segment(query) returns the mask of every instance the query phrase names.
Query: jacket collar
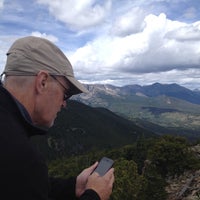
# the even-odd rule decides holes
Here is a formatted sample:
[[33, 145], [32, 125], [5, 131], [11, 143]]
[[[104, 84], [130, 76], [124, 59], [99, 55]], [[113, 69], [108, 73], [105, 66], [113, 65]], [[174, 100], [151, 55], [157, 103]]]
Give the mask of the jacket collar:
[[17, 100], [1, 85], [0, 86], [0, 106], [1, 106], [9, 112], [13, 114], [19, 121], [19, 123], [23, 123], [24, 125], [27, 129], [27, 136], [29, 137], [35, 135], [43, 135], [47, 133], [48, 129], [42, 127], [38, 127], [34, 125], [33, 124], [30, 116], [25, 107]]

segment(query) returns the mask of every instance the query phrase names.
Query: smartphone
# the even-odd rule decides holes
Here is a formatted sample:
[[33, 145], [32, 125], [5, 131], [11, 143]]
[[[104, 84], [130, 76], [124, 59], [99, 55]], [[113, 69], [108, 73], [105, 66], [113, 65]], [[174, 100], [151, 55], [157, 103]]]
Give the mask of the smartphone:
[[99, 165], [95, 168], [94, 172], [96, 172], [101, 176], [105, 175], [108, 170], [109, 172], [109, 169], [113, 166], [114, 162], [112, 159], [105, 157], [103, 157], [98, 164]]

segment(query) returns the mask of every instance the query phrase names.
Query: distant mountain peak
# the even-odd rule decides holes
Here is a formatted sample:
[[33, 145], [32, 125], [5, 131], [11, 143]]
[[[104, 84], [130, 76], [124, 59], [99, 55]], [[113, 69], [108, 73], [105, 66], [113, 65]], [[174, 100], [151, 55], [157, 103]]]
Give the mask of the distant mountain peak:
[[[82, 95], [85, 99], [92, 98], [98, 98], [102, 95], [107, 95], [113, 98], [125, 98], [133, 95], [137, 96], [146, 97], [153, 97], [164, 96], [176, 98], [196, 104], [200, 104], [200, 92], [190, 90], [190, 89], [186, 88], [175, 83], [169, 84], [162, 84], [157, 82], [150, 85], [146, 85], [142, 86], [136, 84], [134, 85], [128, 85], [120, 87], [107, 84], [102, 85], [100, 84], [91, 85], [87, 85], [87, 87], [90, 92], [90, 94], [82, 94]], [[77, 99], [77, 97], [74, 98]]]

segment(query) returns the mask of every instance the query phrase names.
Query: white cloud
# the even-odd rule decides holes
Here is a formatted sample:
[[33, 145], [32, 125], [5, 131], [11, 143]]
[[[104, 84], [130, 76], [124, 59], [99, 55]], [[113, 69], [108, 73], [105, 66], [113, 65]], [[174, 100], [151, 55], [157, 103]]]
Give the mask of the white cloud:
[[200, 64], [199, 53], [200, 55], [200, 50], [199, 23], [195, 23], [189, 25], [175, 21], [168, 20], [164, 14], [160, 14], [159, 16], [149, 15], [143, 21], [146, 25], [142, 32], [138, 33], [134, 33], [134, 31], [130, 34], [124, 37], [104, 36], [97, 38], [93, 41], [78, 49], [71, 55], [71, 60], [74, 66], [79, 70], [83, 70], [88, 72], [95, 73], [101, 69], [101, 73], [110, 73], [115, 71], [127, 73], [127, 72], [134, 73], [145, 73], [166, 71], [175, 69], [182, 70], [193, 67], [194, 68], [199, 68]]
[[58, 38], [52, 35], [48, 35], [45, 33], [41, 33], [37, 31], [33, 32], [32, 32], [31, 36], [32, 34], [32, 36], [41, 37], [49, 40], [54, 43], [58, 42]]
[[123, 36], [135, 33], [140, 32], [142, 31], [145, 25], [144, 21], [145, 15], [145, 14], [144, 10], [143, 10], [138, 7], [137, 7], [130, 9], [128, 12], [120, 16], [117, 16], [114, 23], [112, 28], [111, 29], [111, 33], [115, 35], [122, 36]]
[[198, 41], [196, 42], [200, 41], [200, 21], [192, 24], [186, 24], [180, 27], [176, 27], [178, 28], [168, 32], [166, 36], [167, 37], [171, 39], [173, 38], [177, 40], [178, 41]]
[[111, 7], [111, 0], [104, 0], [101, 4], [94, 0], [86, 0], [82, 1], [78, 0], [70, 0], [66, 1], [62, 0], [53, 1], [45, 0], [37, 0], [38, 3], [43, 4], [48, 6], [49, 8], [50, 13], [54, 16], [59, 20], [66, 24], [69, 28], [77, 30], [79, 30], [91, 27], [97, 25], [103, 21]]

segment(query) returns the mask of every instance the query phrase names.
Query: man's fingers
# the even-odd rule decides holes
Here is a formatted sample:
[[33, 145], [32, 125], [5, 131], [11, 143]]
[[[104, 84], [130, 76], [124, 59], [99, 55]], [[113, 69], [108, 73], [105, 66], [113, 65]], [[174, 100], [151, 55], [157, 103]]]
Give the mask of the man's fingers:
[[112, 168], [103, 176], [105, 176], [109, 179], [111, 179], [114, 175], [114, 168]]
[[92, 171], [97, 167], [98, 163], [97, 160], [90, 168]]
[[98, 162], [95, 162], [93, 165], [88, 168], [87, 167], [87, 171], [91, 174], [97, 166], [98, 164]]

